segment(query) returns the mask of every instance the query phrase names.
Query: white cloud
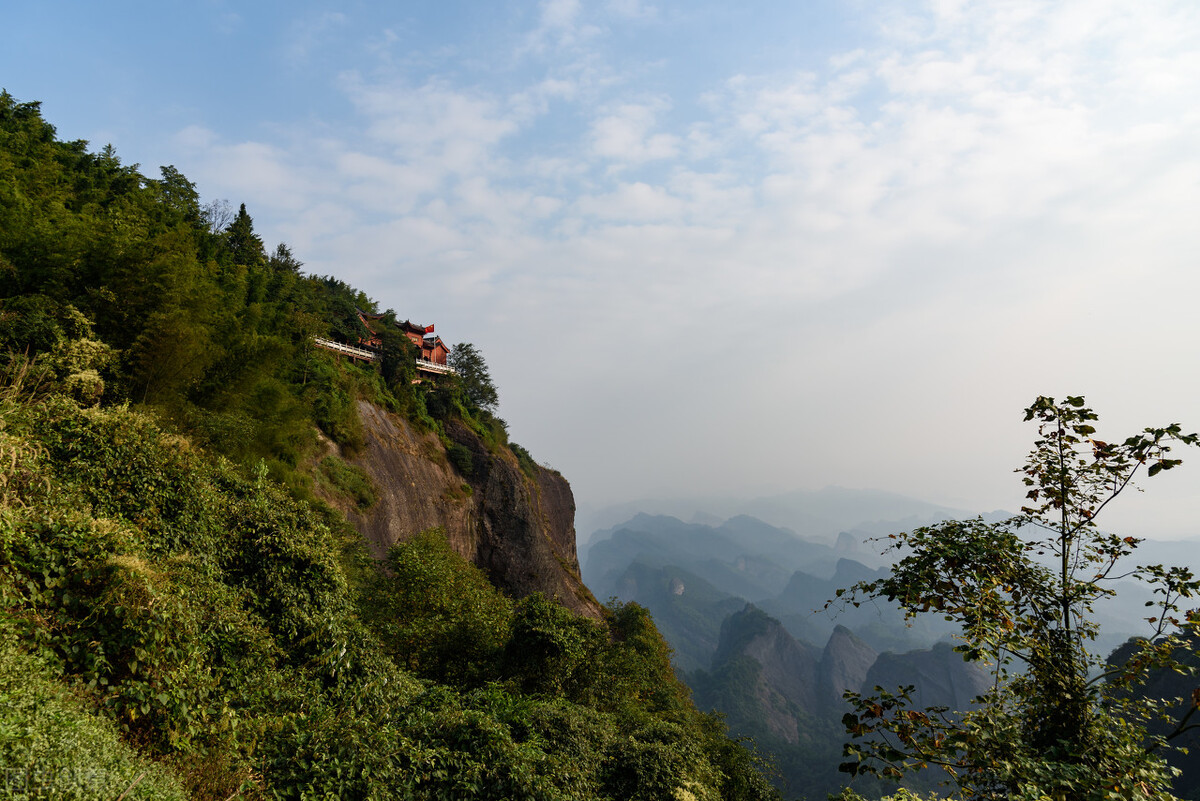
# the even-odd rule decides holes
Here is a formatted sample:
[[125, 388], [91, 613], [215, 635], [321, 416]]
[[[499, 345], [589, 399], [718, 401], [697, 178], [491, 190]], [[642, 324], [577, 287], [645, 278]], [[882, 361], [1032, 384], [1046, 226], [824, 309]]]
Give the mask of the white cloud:
[[392, 147], [397, 157], [405, 159], [435, 158], [447, 172], [466, 173], [476, 168], [489, 149], [504, 137], [517, 130], [517, 123], [505, 117], [498, 101], [486, 95], [458, 90], [442, 82], [431, 81], [415, 88], [404, 83], [370, 84], [357, 75], [346, 75], [344, 82], [348, 94], [360, 112], [369, 121], [367, 132], [372, 139]]
[[608, 220], [620, 220], [635, 223], [646, 223], [679, 219], [684, 209], [683, 201], [668, 194], [662, 187], [653, 187], [641, 182], [620, 185], [614, 192], [602, 196], [582, 197], [579, 201], [579, 209], [582, 214]]
[[635, 164], [653, 160], [673, 158], [679, 151], [680, 137], [671, 133], [655, 132], [657, 110], [654, 106], [642, 104], [624, 104], [594, 122], [591, 129], [591, 146], [594, 153], [603, 158], [628, 164]]
[[560, 30], [573, 28], [581, 9], [580, 0], [543, 0], [541, 22], [544, 29]]
[[640, 0], [609, 0], [608, 7], [618, 17], [629, 19], [649, 19], [658, 16], [658, 10], [655, 6], [646, 4]]
[[542, 0], [539, 26], [525, 37], [525, 43], [518, 54], [536, 53], [541, 54], [551, 49], [570, 50], [578, 47], [583, 43], [600, 35], [601, 30], [595, 25], [581, 23], [580, 19], [583, 14], [583, 6], [580, 0]]
[[530, 88], [517, 93], [510, 98], [509, 103], [515, 119], [528, 120], [547, 113], [550, 109], [552, 101], [571, 101], [578, 95], [579, 87], [576, 81], [557, 78], [548, 78]]
[[183, 163], [188, 165], [185, 174], [202, 187], [221, 187], [220, 194], [248, 204], [266, 206], [286, 214], [302, 213], [310, 203], [313, 194], [312, 173], [296, 166], [295, 155], [277, 145], [253, 141], [230, 143], [222, 141], [214, 132], [195, 126], [190, 126], [177, 133], [174, 139], [180, 149]]
[[212, 146], [218, 141], [218, 135], [210, 129], [196, 125], [190, 125], [176, 133], [173, 139], [176, 146], [186, 150], [201, 150]]

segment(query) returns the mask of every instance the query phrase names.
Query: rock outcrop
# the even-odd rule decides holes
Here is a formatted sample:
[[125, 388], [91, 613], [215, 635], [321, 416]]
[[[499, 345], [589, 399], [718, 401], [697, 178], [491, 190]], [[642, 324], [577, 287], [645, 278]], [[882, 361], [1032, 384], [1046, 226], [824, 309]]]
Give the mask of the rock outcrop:
[[916, 707], [940, 705], [957, 710], [969, 709], [972, 699], [987, 689], [990, 675], [976, 665], [964, 662], [948, 643], [938, 643], [931, 649], [879, 654], [844, 626], [837, 626], [822, 650], [794, 639], [776, 619], [750, 604], [724, 621], [711, 675], [705, 681], [697, 700], [726, 703], [732, 728], [752, 734], [763, 731], [793, 745], [814, 727], [841, 735], [840, 718], [849, 708], [842, 696], [846, 689], [871, 694], [875, 686], [915, 685], [913, 699]]
[[464, 477], [451, 465], [440, 440], [434, 433], [416, 431], [410, 423], [372, 404], [360, 400], [359, 409], [366, 440], [365, 449], [347, 460], [364, 471], [374, 483], [378, 501], [365, 512], [344, 508], [348, 519], [364, 536], [376, 556], [383, 557], [392, 546], [430, 528], [441, 527], [455, 550], [485, 571], [494, 584], [516, 599], [540, 591], [577, 612], [592, 617], [600, 617], [600, 606], [582, 581], [576, 554], [573, 493], [567, 481], [558, 473], [536, 465], [528, 475], [506, 448], [491, 453], [477, 435], [460, 422], [449, 421], [447, 437], [471, 453], [471, 473]]
[[819, 671], [819, 695], [831, 704], [837, 704], [847, 690], [859, 692], [878, 655], [873, 649], [844, 626], [837, 625], [824, 648]]
[[868, 692], [876, 685], [892, 688], [909, 685], [913, 686], [912, 700], [915, 707], [945, 706], [953, 710], [965, 710], [970, 708], [972, 700], [986, 691], [991, 684], [992, 676], [977, 664], [964, 661], [948, 642], [941, 642], [928, 649], [910, 651], [905, 653], [884, 653], [877, 658], [863, 682], [864, 691]]
[[748, 603], [744, 609], [728, 617], [722, 625], [720, 643], [714, 656], [712, 674], [702, 691], [697, 693], [697, 701], [703, 705], [720, 706], [729, 711], [730, 730], [757, 736], [762, 733], [783, 743], [796, 744], [805, 732], [812, 710], [818, 706], [817, 689], [817, 673], [820, 656], [814, 649], [792, 638], [779, 622]]

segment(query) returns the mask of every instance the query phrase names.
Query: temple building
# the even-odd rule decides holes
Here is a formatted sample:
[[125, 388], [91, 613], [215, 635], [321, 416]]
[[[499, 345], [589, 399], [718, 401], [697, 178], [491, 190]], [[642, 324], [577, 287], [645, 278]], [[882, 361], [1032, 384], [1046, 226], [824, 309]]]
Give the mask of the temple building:
[[451, 371], [447, 364], [449, 349], [437, 335], [430, 336], [434, 331], [434, 325], [421, 326], [406, 320], [396, 324], [420, 350], [420, 355], [416, 362], [416, 368], [420, 371], [443, 374]]
[[[449, 348], [434, 332], [434, 325], [419, 325], [406, 320], [395, 324], [420, 351], [414, 362], [418, 373], [437, 374], [453, 373], [447, 362]], [[369, 334], [354, 345], [338, 343], [316, 337], [316, 344], [326, 349], [364, 361], [374, 361], [378, 356], [383, 343], [378, 333], [384, 315], [367, 313], [359, 310], [358, 317]]]

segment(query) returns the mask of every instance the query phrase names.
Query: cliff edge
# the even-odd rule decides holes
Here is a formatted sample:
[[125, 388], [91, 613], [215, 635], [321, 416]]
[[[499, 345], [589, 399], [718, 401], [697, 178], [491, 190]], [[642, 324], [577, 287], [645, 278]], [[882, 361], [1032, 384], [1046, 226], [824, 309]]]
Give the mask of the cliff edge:
[[462, 477], [450, 463], [440, 439], [431, 432], [419, 432], [405, 420], [364, 400], [358, 406], [367, 444], [361, 452], [346, 460], [367, 473], [376, 488], [378, 502], [364, 512], [338, 504], [380, 559], [393, 546], [426, 529], [441, 527], [454, 549], [486, 572], [492, 583], [516, 599], [539, 591], [581, 614], [599, 619], [602, 608], [582, 581], [577, 558], [574, 525], [575, 502], [568, 482], [558, 473], [535, 465], [530, 474], [524, 472], [508, 449], [493, 452], [461, 421], [447, 421], [446, 436], [472, 454], [471, 475]]

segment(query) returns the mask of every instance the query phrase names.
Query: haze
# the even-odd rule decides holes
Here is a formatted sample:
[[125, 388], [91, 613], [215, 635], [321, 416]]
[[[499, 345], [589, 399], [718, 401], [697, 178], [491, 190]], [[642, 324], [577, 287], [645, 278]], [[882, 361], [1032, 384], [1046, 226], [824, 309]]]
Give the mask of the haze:
[[[1017, 468], [1033, 439], [1020, 411], [1038, 395], [1084, 394], [1101, 415], [1102, 438], [1176, 421], [1200, 429], [1197, 359], [1200, 232], [1200, 9], [1192, 2], [908, 3], [890, 10], [868, 2], [586, 2], [240, 3], [204, 0], [190, 4], [26, 3], [7, 9], [0, 39], [0, 84], [21, 101], [39, 100], [62, 138], [110, 144], [149, 175], [174, 163], [206, 199], [245, 203], [269, 249], [286, 241], [311, 273], [337, 275], [409, 319], [432, 324], [448, 342], [473, 341], [488, 358], [513, 439], [567, 476], [584, 506], [648, 496], [758, 495], [829, 485], [890, 490], [979, 512], [1021, 505]], [[1117, 510], [1108, 522], [1160, 538], [1188, 535], [1200, 484], [1200, 453]]]

